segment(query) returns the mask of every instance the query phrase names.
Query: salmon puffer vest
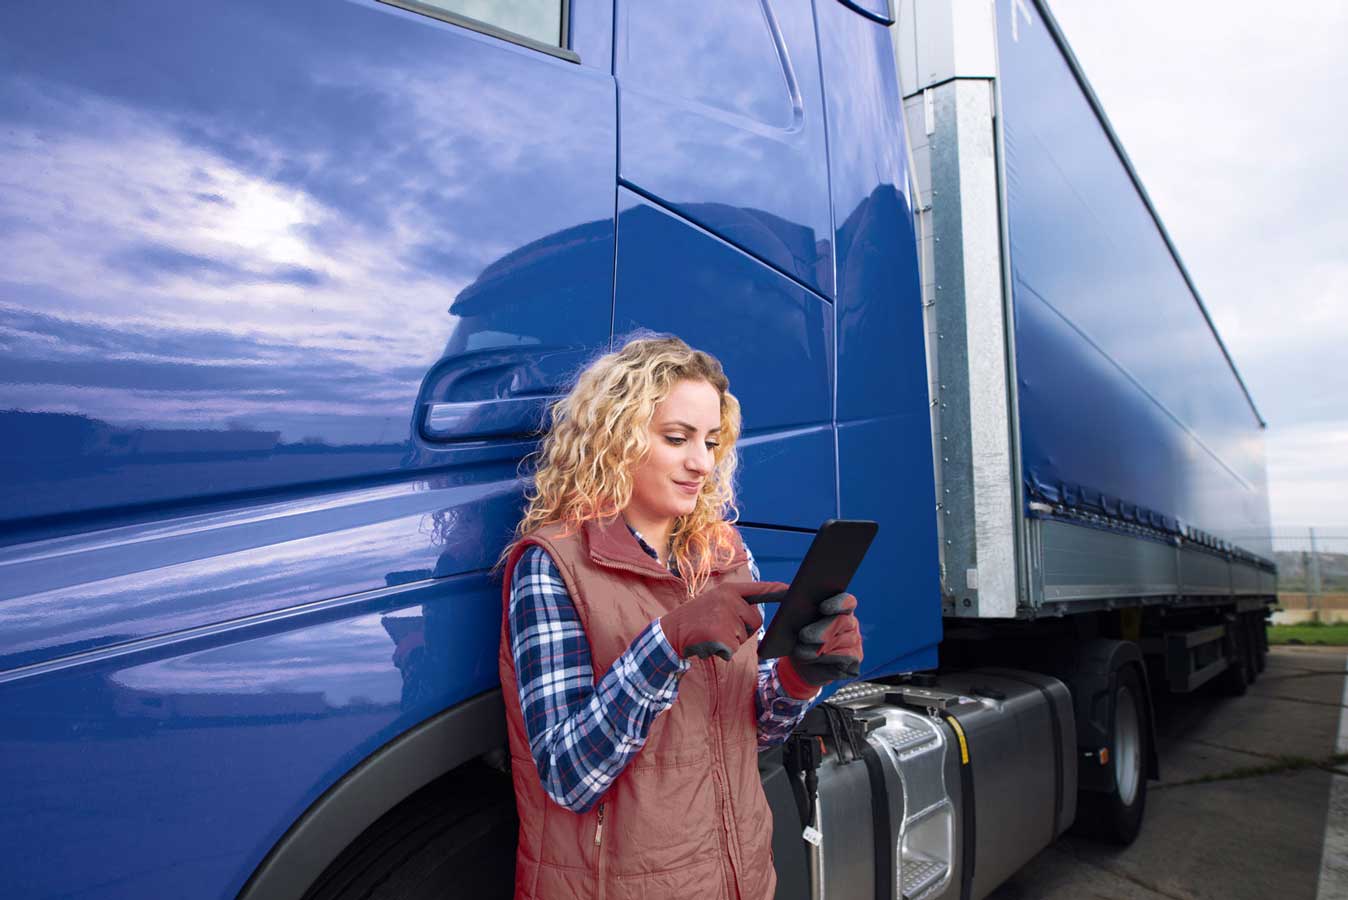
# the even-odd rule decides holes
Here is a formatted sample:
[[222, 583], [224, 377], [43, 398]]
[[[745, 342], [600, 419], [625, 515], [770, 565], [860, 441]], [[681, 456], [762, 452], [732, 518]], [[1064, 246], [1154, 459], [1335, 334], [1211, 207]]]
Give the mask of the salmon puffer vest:
[[[521, 900], [771, 900], [776, 882], [771, 848], [772, 818], [757, 769], [756, 639], [748, 640], [730, 661], [693, 659], [691, 668], [681, 676], [676, 702], [655, 720], [645, 743], [591, 811], [575, 813], [556, 803], [545, 792], [531, 754], [520, 705], [506, 616], [503, 612], [499, 666], [506, 710], [513, 779], [520, 822], [515, 897]], [[506, 567], [503, 604], [507, 611], [512, 572], [524, 548], [533, 543], [545, 548], [556, 563], [588, 637], [596, 683], [649, 623], [689, 600], [685, 583], [642, 550], [620, 516], [610, 520], [590, 522], [568, 536], [556, 525], [538, 530], [513, 550]], [[713, 570], [710, 583], [751, 581], [746, 553], [736, 536], [736, 553], [726, 566]]]

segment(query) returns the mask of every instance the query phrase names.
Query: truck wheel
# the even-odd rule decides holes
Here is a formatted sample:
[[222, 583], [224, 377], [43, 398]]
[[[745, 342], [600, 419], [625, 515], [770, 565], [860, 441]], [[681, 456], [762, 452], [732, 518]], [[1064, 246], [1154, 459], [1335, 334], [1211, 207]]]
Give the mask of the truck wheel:
[[1081, 791], [1078, 800], [1078, 822], [1086, 833], [1098, 838], [1123, 845], [1130, 844], [1139, 833], [1145, 809], [1147, 789], [1146, 766], [1150, 736], [1145, 715], [1146, 706], [1139, 677], [1134, 667], [1126, 666], [1118, 671], [1114, 703], [1114, 715], [1109, 751], [1114, 777], [1114, 789], [1105, 793]]
[[1262, 612], [1248, 613], [1250, 640], [1254, 662], [1254, 669], [1256, 673], [1262, 673], [1266, 667], [1266, 653], [1264, 616]]
[[1229, 696], [1242, 696], [1253, 679], [1252, 673], [1253, 665], [1249, 644], [1249, 631], [1241, 617], [1228, 618], [1229, 636], [1227, 640], [1228, 666], [1226, 670], [1220, 677], [1221, 691]]
[[1253, 632], [1249, 625], [1249, 620], [1247, 616], [1244, 623], [1246, 627], [1241, 629], [1241, 651], [1247, 685], [1255, 682], [1258, 676], [1257, 659]]
[[456, 896], [506, 900], [513, 895], [517, 822], [511, 778], [477, 761], [455, 770], [408, 798], [374, 823], [343, 851], [305, 894], [303, 900], [429, 900]]

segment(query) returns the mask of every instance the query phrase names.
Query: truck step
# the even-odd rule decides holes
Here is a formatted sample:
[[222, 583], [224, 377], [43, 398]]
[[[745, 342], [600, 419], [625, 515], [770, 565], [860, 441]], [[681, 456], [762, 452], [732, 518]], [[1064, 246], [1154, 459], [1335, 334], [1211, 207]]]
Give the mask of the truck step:
[[946, 878], [950, 868], [948, 862], [915, 854], [910, 856], [906, 854], [902, 857], [901, 866], [902, 900], [919, 900], [941, 884]]

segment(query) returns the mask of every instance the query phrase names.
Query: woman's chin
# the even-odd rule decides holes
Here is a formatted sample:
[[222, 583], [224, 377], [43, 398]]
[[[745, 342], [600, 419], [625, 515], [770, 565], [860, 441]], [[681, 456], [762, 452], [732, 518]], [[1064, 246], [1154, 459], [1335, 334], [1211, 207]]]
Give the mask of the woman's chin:
[[697, 501], [696, 497], [680, 498], [673, 506], [671, 512], [672, 516], [679, 517], [689, 515], [696, 509]]

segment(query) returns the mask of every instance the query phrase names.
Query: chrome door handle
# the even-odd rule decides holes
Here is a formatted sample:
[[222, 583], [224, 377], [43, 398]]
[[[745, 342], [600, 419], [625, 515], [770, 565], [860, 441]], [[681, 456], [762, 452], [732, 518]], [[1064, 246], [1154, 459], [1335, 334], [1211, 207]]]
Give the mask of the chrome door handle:
[[516, 436], [524, 437], [538, 432], [542, 426], [542, 418], [547, 405], [555, 398], [548, 396], [496, 399], [462, 402], [435, 402], [426, 404], [423, 431], [427, 439], [440, 441], [449, 440], [459, 441]]

